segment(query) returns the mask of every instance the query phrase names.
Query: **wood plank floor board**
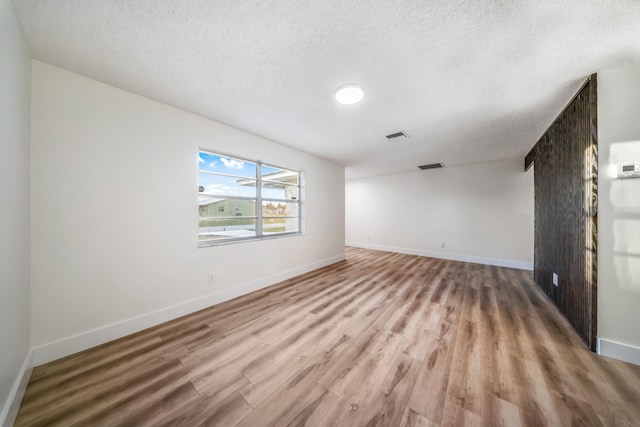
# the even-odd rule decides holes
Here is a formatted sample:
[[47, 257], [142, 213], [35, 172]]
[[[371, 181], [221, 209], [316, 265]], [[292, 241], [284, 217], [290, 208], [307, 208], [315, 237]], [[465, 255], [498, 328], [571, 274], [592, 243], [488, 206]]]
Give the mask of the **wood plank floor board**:
[[531, 272], [491, 266], [346, 247], [347, 260], [317, 270], [34, 369], [15, 423], [19, 426], [295, 426], [550, 426], [563, 425], [610, 426], [640, 426], [640, 367], [593, 354], [534, 282]]
[[591, 405], [581, 400], [566, 396], [557, 395], [553, 397], [559, 410], [559, 416], [561, 420], [561, 425], [602, 427], [604, 425]]
[[190, 376], [190, 382], [194, 387], [200, 396], [206, 396], [210, 398], [214, 397], [218, 399], [225, 397], [235, 391], [239, 392], [251, 383], [241, 372], [231, 369], [210, 369], [200, 376], [194, 377]]
[[483, 425], [499, 427], [520, 427], [522, 424], [519, 411], [518, 406], [500, 398], [497, 396], [490, 393], [486, 393], [483, 397], [482, 420]]
[[306, 394], [300, 398], [298, 402], [286, 415], [282, 417], [276, 425], [277, 427], [292, 426], [319, 425], [321, 421], [338, 401], [338, 397], [333, 394], [324, 386], [317, 384]]
[[491, 401], [498, 399], [513, 404], [517, 404], [517, 390], [513, 380], [513, 369], [509, 355], [509, 350], [504, 340], [503, 329], [499, 317], [498, 301], [495, 297], [495, 288], [484, 284], [480, 291], [480, 307], [481, 311], [480, 324], [480, 334], [483, 338], [480, 342], [481, 362], [483, 366], [494, 366], [499, 368], [492, 371], [490, 375], [485, 375], [483, 379], [484, 389], [492, 395]]
[[25, 409], [24, 425], [37, 426], [65, 426], [87, 421], [88, 425], [97, 414], [103, 414], [109, 410], [118, 411], [119, 404], [141, 393], [151, 392], [156, 388], [168, 383], [178, 384], [185, 376], [185, 369], [177, 360], [165, 361], [162, 365], [137, 375], [131, 375], [131, 386], [124, 386], [121, 379], [117, 385], [110, 382], [105, 385], [99, 383], [94, 385], [93, 390], [89, 391], [85, 388], [80, 392], [64, 395], [46, 405], [38, 411]]
[[[364, 425], [364, 419], [367, 409], [372, 403], [386, 376], [393, 367], [391, 360], [390, 351], [383, 360], [379, 356], [365, 357], [361, 365], [354, 368], [355, 374], [346, 376], [341, 383], [342, 378], [337, 379], [340, 386], [335, 393], [339, 398], [338, 402], [328, 412], [322, 419], [319, 425], [324, 426], [349, 425]], [[390, 334], [385, 337], [384, 342], [395, 348], [395, 356], [401, 354], [401, 340], [396, 344], [390, 343], [397, 339]]]
[[[73, 407], [112, 394], [116, 394], [120, 392], [127, 381], [131, 382], [130, 388], [134, 389], [145, 381], [163, 372], [169, 368], [184, 369], [181, 364], [176, 363], [176, 357], [170, 357], [170, 352], [164, 356], [160, 356], [149, 359], [140, 359], [132, 361], [124, 361], [119, 365], [109, 364], [109, 369], [96, 369], [87, 372], [79, 366], [80, 374], [69, 377], [65, 376], [61, 377], [59, 382], [47, 382], [46, 386], [51, 388], [40, 388], [28, 389], [21, 406], [24, 410], [30, 413], [39, 413], [44, 408], [55, 408], [55, 412], [62, 412], [68, 407]], [[40, 381], [35, 385], [42, 385]]]
[[297, 331], [281, 341], [281, 345], [275, 346], [269, 351], [264, 354], [253, 356], [251, 361], [245, 363], [241, 370], [244, 375], [252, 381], [256, 381], [265, 372], [273, 366], [283, 366], [289, 361], [304, 355], [304, 347], [309, 347], [319, 342], [322, 343], [323, 337], [331, 337], [333, 332], [341, 327], [340, 322], [323, 322], [320, 324], [313, 323], [305, 328]]
[[487, 340], [481, 342], [481, 350], [482, 366], [492, 366], [497, 367], [490, 374], [484, 376], [484, 389], [496, 397], [512, 404], [518, 405], [518, 388], [517, 383], [513, 380], [515, 375], [512, 361], [507, 348], [502, 340], [495, 340], [493, 341]]
[[449, 322], [440, 323], [440, 313], [442, 309], [442, 305], [435, 303], [427, 302], [418, 318], [412, 326], [412, 328], [408, 328], [404, 335], [407, 339], [406, 345], [403, 351], [415, 359], [422, 361], [425, 359], [428, 349], [435, 336], [439, 336], [442, 332], [442, 328], [446, 328]]
[[445, 402], [453, 358], [456, 336], [458, 332], [457, 327], [446, 319], [442, 319], [438, 333], [433, 335], [426, 352], [426, 356], [422, 361], [416, 384], [410, 397], [409, 408], [425, 417], [433, 423], [440, 423]]
[[32, 375], [32, 379], [38, 379], [42, 376], [63, 375], [69, 372], [72, 374], [78, 373], [78, 365], [82, 365], [85, 369], [89, 369], [93, 366], [107, 362], [114, 359], [120, 359], [144, 347], [146, 352], [151, 346], [162, 343], [161, 337], [150, 331], [144, 334], [136, 334], [130, 337], [130, 341], [123, 338], [93, 348], [91, 353], [83, 352], [74, 354], [69, 356], [35, 368], [34, 370], [43, 373], [43, 375]]
[[404, 413], [403, 418], [399, 425], [402, 427], [438, 427], [438, 424], [435, 424], [425, 417], [407, 407]]
[[[349, 339], [340, 339], [331, 350], [316, 358], [309, 360], [296, 370], [287, 370], [288, 375], [285, 381], [275, 389], [269, 389], [261, 388], [262, 396], [254, 392], [247, 394], [243, 392], [243, 396], [251, 403], [251, 398], [261, 402], [253, 408], [256, 408], [238, 425], [250, 427], [259, 425], [264, 426], [276, 425], [291, 412], [295, 410], [300, 398], [308, 394], [336, 361], [340, 359], [351, 343]], [[365, 337], [364, 341], [369, 341], [371, 337]], [[369, 335], [376, 334], [372, 330]], [[249, 386], [249, 390], [253, 389]]]
[[[164, 340], [155, 338], [151, 340], [142, 342], [138, 345], [108, 354], [101, 358], [95, 358], [90, 354], [86, 353], [88, 359], [77, 358], [75, 368], [70, 367], [60, 370], [53, 370], [53, 372], [35, 379], [31, 384], [25, 397], [26, 401], [33, 399], [40, 400], [38, 396], [46, 394], [53, 384], [63, 388], [66, 384], [78, 386], [93, 382], [95, 378], [109, 377], [127, 371], [132, 367], [162, 359], [169, 355], [180, 354], [185, 350], [179, 339]], [[203, 328], [197, 328], [198, 333], [203, 333]], [[102, 353], [102, 348], [97, 350]]]
[[191, 426], [196, 427], [203, 426], [231, 426], [236, 425], [252, 411], [251, 407], [239, 394], [235, 393], [220, 401], [202, 397], [195, 400], [186, 410], [165, 419], [155, 425], [160, 427]]
[[[330, 342], [324, 342], [316, 348], [320, 350], [294, 360], [287, 361], [286, 370], [281, 366], [275, 366], [265, 372], [257, 379], [249, 384], [241, 393], [246, 400], [254, 407], [271, 398], [281, 399], [282, 392], [273, 393], [277, 390], [286, 392], [305, 377], [313, 377], [319, 380], [333, 364], [337, 360], [350, 348], [353, 343], [354, 339], [344, 334], [338, 337], [328, 336]], [[290, 383], [289, 387], [285, 386]]]
[[199, 396], [192, 384], [183, 377], [176, 380], [170, 378], [162, 384], [146, 392], [139, 393], [114, 402], [110, 405], [106, 405], [99, 411], [92, 411], [91, 416], [83, 417], [80, 423], [84, 425], [98, 426], [127, 425], [134, 426], [144, 424], [152, 424], [155, 419], [162, 420]]
[[286, 366], [291, 369], [283, 370], [280, 365], [273, 365], [251, 384], [252, 385], [243, 391], [243, 395], [253, 405], [266, 397], [265, 391], [269, 393], [280, 384], [284, 383], [296, 370], [296, 366], [300, 370], [304, 370], [307, 366], [317, 365], [318, 370], [325, 371], [333, 360], [337, 359], [348, 347], [347, 342], [353, 343], [356, 338], [367, 339], [362, 335], [376, 319], [376, 315], [392, 296], [388, 295], [384, 299], [378, 298], [371, 298], [359, 307], [362, 311], [361, 315], [355, 320], [346, 317], [338, 319], [333, 323], [318, 332], [308, 347], [300, 349], [297, 355], [286, 362]]
[[601, 395], [600, 400], [588, 400], [593, 407], [602, 422], [606, 426], [637, 426], [640, 419], [640, 410], [638, 403], [630, 404], [619, 399], [613, 385], [606, 382], [597, 374], [589, 372], [586, 375], [590, 384], [594, 387], [596, 393]]
[[[366, 363], [376, 363], [378, 357], [385, 357], [389, 358], [389, 354], [393, 352], [392, 356], [395, 356], [395, 352], [399, 351], [399, 347], [402, 343], [402, 338], [390, 331], [371, 329], [356, 339], [352, 346], [334, 363], [319, 381], [319, 383], [329, 387], [334, 394], [341, 396], [349, 386], [358, 386], [357, 382], [362, 379], [366, 374]], [[390, 345], [389, 351], [385, 351], [385, 343]]]
[[482, 420], [480, 415], [471, 412], [460, 406], [452, 400], [448, 399], [445, 402], [442, 421], [440, 425], [443, 427], [482, 427]]
[[557, 405], [559, 403], [553, 399], [553, 391], [546, 386], [540, 367], [536, 364], [527, 360], [512, 355], [512, 365], [515, 369], [516, 379], [519, 386], [518, 390], [519, 394], [518, 407], [520, 408], [522, 423], [527, 426], [552, 425], [561, 426], [561, 422]]
[[412, 391], [415, 385], [420, 367], [420, 361], [401, 353], [397, 357], [386, 377], [381, 387], [371, 403], [367, 407], [360, 419], [359, 425], [374, 426], [392, 426], [399, 425], [402, 421]]
[[481, 348], [480, 323], [477, 318], [477, 311], [479, 311], [479, 293], [477, 288], [471, 286], [466, 288], [462, 306], [461, 319], [458, 325], [458, 332], [453, 355], [453, 359], [450, 371], [449, 384], [447, 390], [447, 399], [454, 404], [476, 414], [481, 414], [483, 390], [483, 377], [487, 374], [482, 367]]
[[[341, 301], [321, 316], [315, 316], [312, 321], [305, 321], [304, 314], [294, 319], [296, 325], [289, 325], [286, 329], [279, 331], [277, 335], [272, 335], [274, 341], [278, 335], [281, 345], [266, 353], [258, 356], [254, 356], [253, 360], [242, 368], [243, 374], [253, 381], [257, 380], [260, 376], [272, 366], [276, 366], [288, 360], [294, 359], [296, 355], [301, 356], [306, 355], [303, 347], [312, 348], [319, 344], [324, 344], [325, 337], [339, 336], [340, 332], [345, 330], [352, 321], [352, 317], [361, 310], [365, 310], [378, 301], [380, 297], [371, 294], [375, 287], [365, 288], [366, 292], [359, 292], [347, 300]], [[356, 323], [357, 331], [347, 331], [351, 336], [368, 326], [367, 315], [363, 314]]]

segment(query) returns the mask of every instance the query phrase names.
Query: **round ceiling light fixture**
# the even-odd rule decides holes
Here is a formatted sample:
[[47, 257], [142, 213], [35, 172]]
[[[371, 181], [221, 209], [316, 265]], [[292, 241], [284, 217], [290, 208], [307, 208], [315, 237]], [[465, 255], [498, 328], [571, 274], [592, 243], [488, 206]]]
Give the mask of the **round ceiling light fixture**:
[[362, 86], [355, 84], [346, 84], [337, 88], [335, 95], [337, 102], [347, 105], [355, 104], [361, 101], [364, 96], [364, 92]]

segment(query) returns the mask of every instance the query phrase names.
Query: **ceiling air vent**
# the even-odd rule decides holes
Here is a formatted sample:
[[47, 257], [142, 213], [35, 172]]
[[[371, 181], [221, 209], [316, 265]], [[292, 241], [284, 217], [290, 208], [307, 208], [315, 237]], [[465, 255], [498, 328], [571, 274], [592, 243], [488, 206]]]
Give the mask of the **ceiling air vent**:
[[407, 138], [409, 137], [407, 133], [403, 131], [400, 131], [392, 134], [386, 135], [386, 138], [390, 140], [392, 139], [401, 138]]
[[418, 168], [422, 170], [435, 169], [442, 168], [445, 166], [441, 163], [432, 163], [434, 164], [429, 164], [417, 166], [420, 167]]

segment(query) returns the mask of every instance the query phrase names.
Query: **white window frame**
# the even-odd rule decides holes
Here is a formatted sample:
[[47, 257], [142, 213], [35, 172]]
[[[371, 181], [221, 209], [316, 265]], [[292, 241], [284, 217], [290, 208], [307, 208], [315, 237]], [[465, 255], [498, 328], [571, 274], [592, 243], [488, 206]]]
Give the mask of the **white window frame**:
[[[252, 160], [211, 150], [204, 148], [199, 148], [198, 153], [198, 158], [202, 152], [211, 155], [251, 163], [256, 165], [256, 190], [255, 197], [219, 195], [219, 197], [234, 200], [248, 200], [255, 201], [256, 212], [256, 216], [245, 216], [244, 218], [251, 219], [255, 219], [255, 236], [249, 236], [222, 238], [207, 240], [200, 240], [200, 232], [198, 234], [198, 248], [250, 241], [270, 239], [295, 236], [304, 234], [303, 204], [304, 182], [304, 175], [303, 171], [293, 168], [280, 166], [270, 163], [265, 163], [259, 160]], [[297, 187], [298, 196], [296, 200], [263, 197], [262, 192], [262, 184], [263, 180], [262, 171], [262, 166], [289, 171], [296, 172], [298, 176], [298, 185], [281, 182], [286, 186]], [[297, 204], [297, 216], [278, 217], [288, 219], [297, 218], [297, 230], [293, 231], [273, 232], [264, 233], [263, 224], [264, 219], [262, 202], [286, 203], [293, 203]], [[198, 161], [198, 197], [201, 197], [199, 173], [202, 172], [220, 176], [232, 176], [242, 179], [254, 179], [200, 169], [200, 164]], [[200, 230], [200, 214], [198, 214], [198, 229]], [[280, 181], [274, 180], [270, 182], [279, 182]], [[200, 203], [197, 208], [200, 209]], [[267, 178], [265, 181], [269, 182]]]

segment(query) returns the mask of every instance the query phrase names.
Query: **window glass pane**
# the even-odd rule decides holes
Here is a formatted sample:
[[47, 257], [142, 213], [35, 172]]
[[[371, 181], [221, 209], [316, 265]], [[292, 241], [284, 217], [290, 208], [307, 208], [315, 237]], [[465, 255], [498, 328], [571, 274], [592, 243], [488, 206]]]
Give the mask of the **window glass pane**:
[[298, 203], [290, 202], [286, 202], [262, 201], [262, 213], [264, 217], [297, 217], [299, 214], [298, 206], [299, 207]]
[[265, 218], [263, 221], [263, 235], [271, 235], [279, 233], [288, 232], [295, 232], [299, 231], [299, 218]]
[[268, 199], [295, 200], [299, 200], [299, 187], [277, 183], [268, 182], [262, 181], [262, 197]]
[[256, 197], [256, 180], [252, 178], [243, 178], [231, 177], [202, 172], [199, 172], [199, 192], [204, 195], [232, 196], [251, 197]]
[[267, 165], [261, 165], [262, 181], [275, 181], [288, 184], [295, 185], [299, 185], [299, 172], [276, 167]]
[[256, 163], [220, 155], [213, 154], [208, 152], [200, 151], [199, 154], [199, 170], [208, 171], [244, 177], [256, 177], [257, 169]]
[[214, 244], [219, 241], [249, 239], [285, 233], [300, 233], [301, 173], [297, 171], [223, 155], [199, 150], [198, 177], [199, 240], [202, 246], [208, 246], [207, 242]]
[[199, 222], [199, 241], [228, 239], [246, 237], [255, 237], [256, 235], [255, 218], [223, 219], [203, 219], [201, 218]]
[[201, 196], [199, 199], [199, 215], [201, 219], [205, 218], [238, 217], [254, 217], [257, 215], [256, 210], [256, 204], [255, 200], [229, 199], [206, 197]]

